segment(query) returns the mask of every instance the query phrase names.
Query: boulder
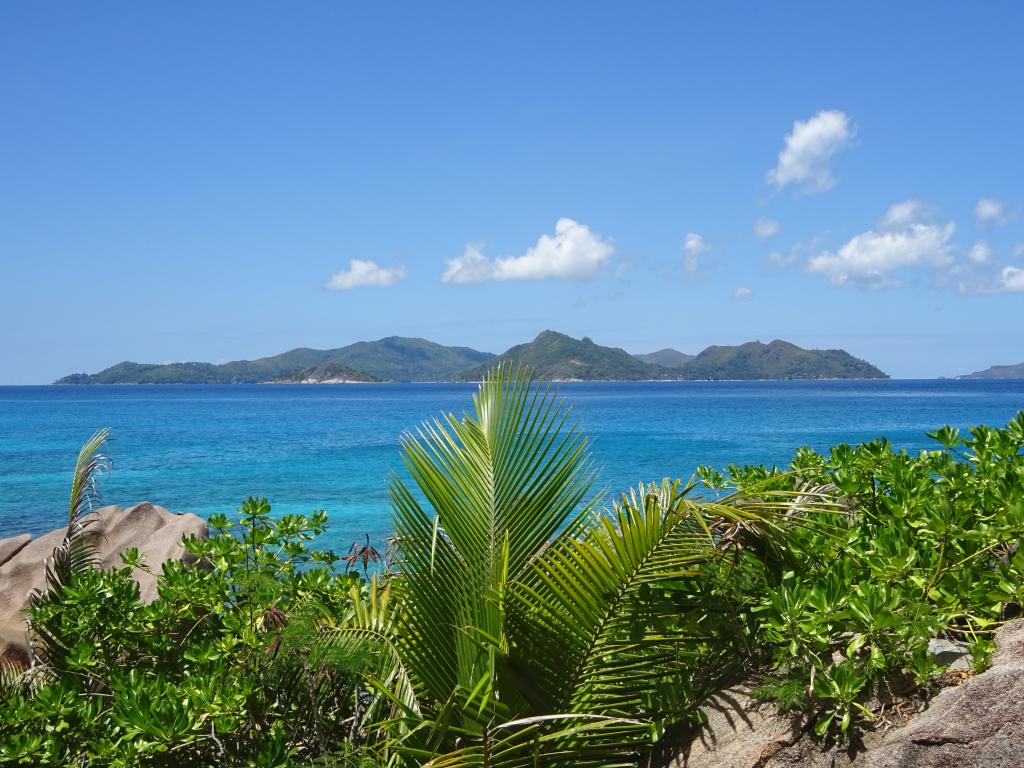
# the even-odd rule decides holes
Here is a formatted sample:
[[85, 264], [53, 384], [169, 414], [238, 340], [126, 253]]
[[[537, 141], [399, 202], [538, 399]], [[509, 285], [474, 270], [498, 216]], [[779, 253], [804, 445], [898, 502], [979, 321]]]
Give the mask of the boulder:
[[[192, 558], [180, 544], [185, 536], [207, 537], [207, 527], [202, 519], [192, 513], [176, 515], [147, 501], [131, 507], [105, 506], [90, 515], [93, 520], [87, 529], [97, 548], [100, 566], [104, 568], [122, 567], [121, 552], [132, 547], [137, 548], [148, 566], [157, 574], [165, 561], [176, 559], [190, 562]], [[61, 528], [33, 539], [28, 534], [0, 540], [0, 655], [23, 661], [28, 659], [28, 639], [24, 613], [30, 592], [44, 586], [46, 561], [63, 539], [67, 529]], [[150, 602], [156, 598], [157, 578], [137, 568], [133, 574], [139, 584], [143, 602]]]
[[31, 534], [22, 534], [11, 538], [0, 539], [0, 567], [13, 557], [31, 541]]
[[995, 635], [996, 649], [989, 669], [956, 687], [943, 690], [932, 701], [930, 707], [903, 727], [888, 734], [880, 749], [874, 750], [865, 757], [864, 768], [901, 768], [908, 765], [917, 768], [1018, 768], [1024, 765], [1024, 619], [1005, 624]]
[[[680, 743], [684, 745], [667, 764], [673, 768], [960, 768], [1019, 768], [1024, 765], [1024, 619], [1004, 625], [995, 636], [997, 647], [989, 669], [937, 694], [923, 711], [914, 714], [904, 723], [887, 722], [844, 745], [826, 744], [814, 737], [810, 724], [799, 715], [778, 712], [774, 705], [753, 700], [746, 685], [735, 686], [715, 694], [702, 708], [708, 724]], [[939, 643], [935, 650], [954, 652]]]

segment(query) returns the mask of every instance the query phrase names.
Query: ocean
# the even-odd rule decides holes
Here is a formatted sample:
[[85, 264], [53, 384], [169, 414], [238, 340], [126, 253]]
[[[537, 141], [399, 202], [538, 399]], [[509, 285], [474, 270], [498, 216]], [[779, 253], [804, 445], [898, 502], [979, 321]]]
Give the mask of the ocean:
[[[79, 445], [97, 428], [111, 426], [113, 437], [107, 449], [114, 467], [100, 485], [105, 502], [125, 505], [147, 500], [178, 512], [233, 512], [247, 495], [267, 496], [275, 513], [307, 512], [322, 508], [330, 514], [330, 530], [318, 545], [342, 551], [365, 532], [378, 544], [390, 531], [386, 484], [390, 471], [403, 472], [399, 448], [401, 434], [442, 413], [469, 411], [474, 385], [448, 384], [306, 385], [0, 387], [0, 537], [51, 530], [64, 521], [71, 471]], [[855, 443], [885, 435], [895, 446], [915, 451], [932, 445], [924, 433], [946, 423], [962, 427], [978, 424], [1003, 425], [1024, 407], [1024, 381], [904, 381], [566, 383], [556, 386], [589, 436], [599, 473], [598, 489], [612, 496], [642, 481], [689, 477], [696, 466], [756, 463], [785, 465], [800, 445], [823, 450], [838, 442]]]

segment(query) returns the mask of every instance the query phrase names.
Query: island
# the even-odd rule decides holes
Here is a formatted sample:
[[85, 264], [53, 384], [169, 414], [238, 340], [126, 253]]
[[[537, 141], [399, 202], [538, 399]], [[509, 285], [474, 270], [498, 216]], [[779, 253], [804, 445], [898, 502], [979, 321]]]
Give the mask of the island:
[[531, 368], [539, 379], [554, 381], [783, 380], [788, 379], [888, 379], [883, 371], [841, 349], [822, 350], [806, 349], [779, 339], [766, 344], [754, 340], [737, 346], [710, 346], [694, 356], [669, 348], [646, 354], [632, 354], [621, 348], [601, 345], [586, 337], [578, 339], [553, 330], [545, 330], [530, 342], [516, 345], [498, 355], [462, 346], [447, 346], [423, 339], [393, 336], [326, 350], [299, 348], [271, 357], [225, 363], [184, 362], [164, 364], [122, 362], [93, 374], [77, 373], [59, 379], [55, 384], [72, 385], [111, 384], [381, 383], [386, 382], [470, 382], [482, 380], [489, 369], [499, 365]]
[[359, 371], [340, 363], [327, 363], [307, 368], [279, 377], [270, 383], [289, 384], [343, 384], [366, 383], [380, 383], [381, 379], [366, 373]]
[[956, 377], [958, 379], [981, 380], [1004, 379], [1024, 379], [1024, 362], [1020, 363], [1007, 365], [994, 365], [984, 370]]

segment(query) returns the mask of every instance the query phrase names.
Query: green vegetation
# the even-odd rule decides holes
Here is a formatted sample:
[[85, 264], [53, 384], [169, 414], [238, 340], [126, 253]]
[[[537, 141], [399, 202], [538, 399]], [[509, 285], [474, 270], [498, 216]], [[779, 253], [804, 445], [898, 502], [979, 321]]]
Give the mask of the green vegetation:
[[123, 362], [95, 374], [73, 374], [58, 380], [56, 384], [223, 384], [271, 382], [322, 365], [335, 363], [344, 365], [365, 376], [382, 381], [447, 381], [464, 369], [490, 359], [493, 355], [463, 347], [448, 347], [418, 338], [389, 337], [371, 342], [359, 342], [342, 348], [327, 350], [300, 348], [275, 356], [249, 361], [237, 361], [216, 365], [205, 363], [175, 363], [160, 365]]
[[637, 359], [647, 364], [660, 366], [666, 368], [681, 368], [684, 364], [693, 359], [694, 355], [683, 353], [671, 348], [666, 348], [652, 353], [632, 355]]
[[1024, 379], [1024, 362], [1013, 365], [994, 365], [987, 369], [958, 377], [964, 379]]
[[377, 377], [362, 372], [340, 363], [326, 363], [279, 377], [274, 383], [336, 383], [355, 382], [370, 383], [381, 382]]
[[373, 342], [359, 342], [343, 348], [343, 353], [338, 356], [339, 361], [386, 381], [436, 382], [452, 380], [460, 371], [491, 359], [495, 355], [463, 347], [448, 347], [422, 339], [389, 337]]
[[841, 350], [807, 350], [785, 341], [775, 340], [768, 344], [752, 342], [737, 346], [714, 346], [707, 348], [683, 366], [682, 373], [686, 379], [732, 380], [781, 379], [883, 379], [889, 377], [876, 367]]
[[614, 380], [627, 381], [678, 378], [674, 373], [658, 366], [642, 362], [621, 349], [601, 346], [586, 337], [580, 340], [546, 329], [531, 342], [513, 347], [493, 360], [461, 373], [458, 378], [465, 381], [481, 381], [488, 371], [503, 366], [523, 366], [531, 368], [541, 380]]
[[[887, 378], [879, 369], [840, 350], [805, 350], [784, 341], [774, 341], [767, 345], [753, 342], [736, 347], [711, 346], [695, 357], [669, 348], [645, 355], [630, 355], [622, 349], [602, 346], [587, 338], [579, 340], [548, 329], [531, 342], [515, 346], [498, 357], [464, 347], [446, 347], [423, 339], [390, 337], [371, 342], [361, 342], [333, 350], [296, 349], [274, 357], [216, 365], [196, 362], [158, 365], [123, 362], [92, 375], [81, 373], [63, 377], [56, 384], [214, 384], [290, 382], [324, 378], [363, 381], [440, 382], [445, 381], [481, 381], [489, 370], [505, 365], [530, 367], [542, 381], [585, 381], [792, 379]], [[345, 367], [348, 372], [335, 377], [321, 369], [326, 365]]]
[[1021, 612], [1024, 590], [1024, 412], [1004, 428], [937, 429], [935, 449], [910, 456], [883, 441], [835, 448], [826, 456], [801, 448], [788, 469], [759, 467], [699, 468], [691, 482], [640, 486], [609, 507], [591, 493], [593, 474], [586, 441], [557, 397], [527, 378], [499, 368], [479, 387], [472, 414], [430, 422], [404, 440], [403, 456], [411, 483], [391, 478], [394, 559], [370, 571], [379, 556], [367, 540], [343, 558], [309, 549], [309, 541], [327, 525], [323, 513], [272, 519], [267, 502], [248, 498], [236, 518], [212, 517], [212, 538], [186, 542], [203, 565], [165, 564], [156, 602], [142, 606], [131, 572], [139, 557], [128, 551], [121, 570], [100, 571], [91, 564], [80, 526], [101, 461], [101, 434], [84, 447], [76, 473], [67, 538], [29, 612], [41, 666], [5, 670], [0, 679], [0, 765], [178, 766], [385, 765], [395, 767], [655, 766], [679, 727], [696, 721], [700, 702], [734, 680], [756, 678], [760, 696], [808, 712], [822, 738], [843, 739], [872, 723], [871, 700], [899, 676], [929, 688], [943, 681], [928, 642], [939, 635], [968, 642], [976, 669], [986, 666], [995, 627]]

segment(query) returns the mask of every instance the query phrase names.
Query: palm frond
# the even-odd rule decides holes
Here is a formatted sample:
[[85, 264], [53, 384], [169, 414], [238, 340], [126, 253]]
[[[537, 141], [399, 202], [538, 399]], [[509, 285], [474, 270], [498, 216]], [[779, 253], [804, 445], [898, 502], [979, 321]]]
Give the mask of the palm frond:
[[582, 537], [562, 539], [534, 563], [534, 578], [522, 582], [516, 595], [519, 643], [510, 661], [530, 683], [535, 705], [550, 711], [640, 715], [653, 719], [665, 715], [666, 692], [681, 669], [696, 660], [697, 647], [715, 639], [704, 634], [700, 615], [687, 622], [677, 605], [661, 598], [666, 586], [698, 576], [709, 564], [719, 561], [728, 549], [741, 545], [757, 548], [759, 557], [769, 556], [777, 548], [771, 543], [784, 532], [791, 499], [729, 497], [720, 501], [696, 501], [679, 492], [678, 484], [665, 483], [633, 493]]
[[366, 726], [399, 717], [417, 719], [421, 713], [418, 696], [408, 669], [396, 645], [396, 640], [402, 633], [403, 614], [391, 587], [379, 583], [374, 575], [364, 592], [359, 586], [353, 586], [350, 593], [352, 604], [352, 613], [337, 625], [321, 628], [315, 644], [322, 652], [365, 658], [363, 673], [370, 689], [371, 699], [362, 707], [360, 720]]
[[[88, 516], [102, 503], [97, 483], [102, 474], [109, 469], [110, 459], [99, 451], [110, 435], [110, 428], [103, 428], [92, 435], [80, 449], [73, 472], [68, 511], [68, 521], [65, 536], [46, 561], [44, 589], [33, 591], [29, 597], [29, 612], [45, 600], [57, 600], [76, 575], [96, 566], [97, 560], [97, 547], [87, 531], [94, 520]], [[52, 664], [60, 661], [68, 651], [60, 641], [60, 633], [53, 627], [37, 623], [31, 626], [36, 640], [34, 644], [37, 654]]]
[[[584, 503], [594, 477], [584, 438], [569, 421], [570, 413], [549, 388], [536, 383], [526, 371], [499, 368], [490, 373], [474, 398], [474, 413], [460, 418], [450, 415], [423, 426], [417, 434], [403, 439], [404, 461], [427, 506], [397, 477], [391, 480], [391, 494], [398, 551], [397, 568], [403, 578], [408, 613], [406, 655], [413, 673], [435, 700], [444, 701], [454, 690], [475, 691], [482, 676], [494, 669], [495, 653], [506, 649], [504, 606], [509, 585], [527, 571], [530, 561], [554, 539], [575, 533], [592, 515], [592, 506]], [[490, 638], [494, 643], [480, 644], [480, 637]]]
[[47, 564], [46, 577], [47, 592], [55, 593], [70, 581], [74, 574], [94, 566], [96, 562], [96, 547], [87, 530], [94, 520], [88, 516], [102, 503], [97, 481], [110, 467], [110, 459], [99, 451], [110, 435], [110, 428], [103, 428], [92, 435], [80, 449], [73, 473], [69, 503], [66, 534], [60, 545], [55, 548]]
[[638, 750], [622, 751], [621, 743], [639, 743], [648, 729], [642, 721], [626, 718], [615, 718], [584, 714], [532, 716], [489, 726], [479, 740], [470, 745], [439, 756], [423, 764], [423, 768], [513, 768], [542, 765], [551, 768], [630, 768], [637, 765], [640, 754]]

